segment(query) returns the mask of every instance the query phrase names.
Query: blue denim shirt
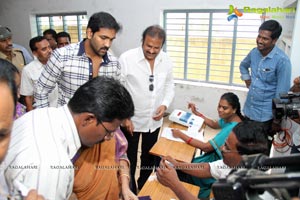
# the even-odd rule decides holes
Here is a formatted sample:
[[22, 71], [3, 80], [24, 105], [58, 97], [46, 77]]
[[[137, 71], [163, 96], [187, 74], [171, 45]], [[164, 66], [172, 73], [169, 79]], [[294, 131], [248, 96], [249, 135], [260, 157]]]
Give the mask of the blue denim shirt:
[[259, 50], [255, 48], [251, 51], [241, 63], [240, 66], [241, 80], [247, 80], [251, 79], [251, 83], [246, 100], [243, 111], [246, 116], [253, 120], [263, 122], [267, 121], [273, 118], [272, 113], [272, 98], [279, 98], [279, 94], [288, 92], [290, 87], [291, 75], [291, 65], [290, 61], [288, 57], [282, 50], [275, 46], [271, 52], [267, 56], [263, 57]]

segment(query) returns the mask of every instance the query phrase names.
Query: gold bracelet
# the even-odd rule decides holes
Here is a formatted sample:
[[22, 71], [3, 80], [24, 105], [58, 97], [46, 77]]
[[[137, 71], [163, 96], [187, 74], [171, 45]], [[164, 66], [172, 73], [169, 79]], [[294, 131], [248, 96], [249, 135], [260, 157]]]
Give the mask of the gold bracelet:
[[126, 176], [130, 182], [130, 176], [128, 174], [124, 173], [122, 173], [122, 175], [121, 173], [119, 177]]

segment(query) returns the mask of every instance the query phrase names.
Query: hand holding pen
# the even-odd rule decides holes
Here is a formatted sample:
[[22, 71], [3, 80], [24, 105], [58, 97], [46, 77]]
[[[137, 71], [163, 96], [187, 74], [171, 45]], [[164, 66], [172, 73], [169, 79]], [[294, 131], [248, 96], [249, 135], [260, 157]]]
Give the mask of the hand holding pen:
[[191, 102], [188, 102], [188, 109], [191, 109], [192, 113], [200, 117], [204, 117], [204, 115], [198, 111], [198, 110], [195, 104]]

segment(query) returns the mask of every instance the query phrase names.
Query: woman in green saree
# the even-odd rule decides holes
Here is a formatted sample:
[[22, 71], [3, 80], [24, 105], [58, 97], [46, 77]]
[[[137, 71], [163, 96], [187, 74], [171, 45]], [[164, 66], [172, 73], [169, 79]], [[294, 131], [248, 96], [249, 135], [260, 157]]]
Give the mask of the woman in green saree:
[[[219, 101], [217, 109], [220, 120], [214, 120], [210, 118], [205, 116], [197, 110], [195, 104], [191, 103], [188, 104], [188, 108], [196, 115], [203, 118], [206, 125], [214, 129], [221, 129], [219, 133], [216, 134], [216, 136], [207, 142], [201, 141], [190, 137], [186, 135], [178, 129], [174, 129], [172, 130], [174, 138], [175, 136], [180, 138], [190, 145], [198, 148], [205, 153], [202, 155], [193, 159], [192, 163], [211, 162], [222, 159], [220, 148], [225, 142], [233, 127], [244, 119], [241, 113], [241, 109], [239, 99], [234, 93], [229, 92], [222, 95]], [[202, 179], [192, 176], [192, 183], [196, 185], [200, 186], [199, 198], [205, 198], [209, 197], [211, 185], [216, 181], [212, 178]]]

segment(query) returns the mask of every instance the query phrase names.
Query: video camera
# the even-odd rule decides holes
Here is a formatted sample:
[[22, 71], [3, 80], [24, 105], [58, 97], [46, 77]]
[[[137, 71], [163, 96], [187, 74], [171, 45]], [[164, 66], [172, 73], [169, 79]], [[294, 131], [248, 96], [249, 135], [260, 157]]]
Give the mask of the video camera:
[[219, 179], [213, 184], [212, 189], [214, 196], [215, 200], [254, 200], [263, 199], [260, 195], [267, 191], [268, 195], [276, 199], [290, 199], [290, 196], [287, 190], [290, 189], [300, 189], [300, 171], [282, 174], [268, 174], [264, 171], [267, 169], [278, 167], [300, 166], [300, 154], [295, 154], [291, 155], [282, 157], [268, 158], [267, 156], [260, 154], [255, 155], [243, 156], [242, 166], [238, 168], [228, 175], [226, 179]]
[[292, 119], [296, 119], [299, 118], [300, 104], [300, 92], [295, 93], [293, 92], [287, 92], [289, 93], [281, 94], [280, 95], [280, 99], [276, 98], [275, 97], [272, 101], [272, 106], [273, 118], [279, 120], [283, 118], [283, 117], [287, 118], [288, 117]]

